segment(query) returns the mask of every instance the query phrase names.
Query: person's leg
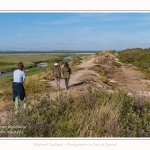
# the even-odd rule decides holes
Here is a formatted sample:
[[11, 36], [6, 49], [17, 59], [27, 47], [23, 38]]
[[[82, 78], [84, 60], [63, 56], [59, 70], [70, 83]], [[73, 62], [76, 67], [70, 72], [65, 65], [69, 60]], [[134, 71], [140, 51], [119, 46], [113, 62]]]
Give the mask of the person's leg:
[[56, 87], [59, 88], [60, 84], [60, 78], [56, 78]]
[[68, 87], [69, 83], [69, 78], [67, 78], [67, 91], [69, 87], [69, 85]]
[[66, 78], [64, 78], [65, 82], [65, 87], [67, 87], [67, 82]]
[[65, 83], [66, 89], [68, 89], [69, 79], [67, 78], [65, 78]]
[[61, 86], [60, 85], [60, 78], [57, 78], [57, 87]]
[[18, 112], [18, 108], [19, 100], [19, 96], [15, 97], [15, 114], [19, 113]]
[[57, 88], [57, 78], [55, 78], [55, 84]]
[[27, 106], [26, 102], [27, 104], [27, 99], [28, 98], [24, 97], [23, 104], [23, 108], [26, 109], [26, 104]]

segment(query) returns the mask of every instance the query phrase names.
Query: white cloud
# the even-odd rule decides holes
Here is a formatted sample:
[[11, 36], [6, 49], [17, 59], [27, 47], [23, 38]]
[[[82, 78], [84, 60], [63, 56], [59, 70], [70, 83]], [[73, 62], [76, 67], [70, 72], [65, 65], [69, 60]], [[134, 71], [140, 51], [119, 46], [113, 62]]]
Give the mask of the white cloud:
[[150, 44], [150, 41], [147, 41], [146, 44]]

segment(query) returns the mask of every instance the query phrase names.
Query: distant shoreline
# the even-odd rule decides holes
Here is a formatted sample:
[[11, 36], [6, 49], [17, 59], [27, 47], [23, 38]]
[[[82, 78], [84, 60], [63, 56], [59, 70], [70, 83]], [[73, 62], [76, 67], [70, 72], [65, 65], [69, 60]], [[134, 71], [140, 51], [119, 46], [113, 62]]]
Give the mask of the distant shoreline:
[[72, 54], [70, 53], [77, 54], [94, 54], [100, 51], [55, 51], [57, 52], [51, 51], [0, 51], [0, 54], [67, 54], [65, 53]]

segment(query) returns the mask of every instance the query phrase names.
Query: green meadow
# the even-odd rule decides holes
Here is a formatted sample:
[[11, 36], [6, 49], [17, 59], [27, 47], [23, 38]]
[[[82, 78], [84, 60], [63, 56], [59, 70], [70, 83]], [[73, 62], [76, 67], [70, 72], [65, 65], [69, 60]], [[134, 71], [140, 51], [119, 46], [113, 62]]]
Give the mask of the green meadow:
[[7, 54], [1, 54], [0, 57], [0, 72], [7, 72], [12, 71], [17, 68], [17, 63], [19, 62], [23, 62], [25, 67], [25, 69], [30, 68], [36, 67], [37, 65], [37, 63], [43, 62], [47, 62], [49, 63], [55, 60], [56, 59], [62, 60], [66, 55], [67, 54], [17, 54], [15, 55], [11, 54], [5, 55]]

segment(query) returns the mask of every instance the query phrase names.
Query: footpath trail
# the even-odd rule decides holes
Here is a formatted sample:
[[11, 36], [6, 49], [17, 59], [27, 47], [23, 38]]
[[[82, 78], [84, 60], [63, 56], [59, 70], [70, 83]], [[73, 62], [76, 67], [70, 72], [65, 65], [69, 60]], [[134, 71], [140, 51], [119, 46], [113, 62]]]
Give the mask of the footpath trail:
[[[76, 95], [78, 91], [79, 92], [84, 90], [84, 87], [81, 85], [83, 84], [85, 80], [89, 80], [87, 79], [87, 75], [90, 79], [93, 75], [98, 76], [98, 75], [95, 71], [88, 69], [94, 66], [95, 65], [94, 62], [95, 58], [90, 58], [92, 59], [84, 60], [83, 60], [81, 64], [75, 67], [80, 68], [79, 70], [77, 69], [73, 69], [72, 67], [72, 72], [69, 82], [69, 89], [67, 90], [65, 90], [65, 83], [63, 77], [62, 78], [60, 81], [60, 88], [57, 92], [51, 93], [51, 98], [54, 99], [61, 93], [64, 92], [68, 94], [71, 94]], [[54, 87], [55, 87], [55, 81], [50, 81], [49, 84]]]
[[114, 74], [113, 73], [111, 79], [115, 81], [115, 85], [119, 88], [126, 91], [131, 94], [134, 95], [139, 96], [143, 96], [150, 97], [150, 88], [149, 90], [148, 86], [150, 83], [150, 81], [145, 79], [143, 78], [145, 78], [145, 74], [143, 72], [139, 71], [136, 70], [136, 67], [135, 67], [130, 64], [125, 64], [121, 63], [121, 67], [117, 69], [115, 69]]
[[[148, 87], [149, 84], [150, 86], [150, 81], [145, 79], [145, 75], [143, 72], [139, 71], [137, 71], [135, 67], [130, 64], [126, 64], [120, 63], [116, 58], [115, 60], [116, 62], [121, 64], [121, 67], [115, 67], [115, 69], [111, 75], [109, 75], [109, 79], [110, 81], [114, 81], [113, 86], [122, 90], [124, 90], [130, 94], [131, 95], [138, 96], [142, 96], [150, 98], [150, 90]], [[93, 70], [89, 68], [93, 68], [96, 64], [93, 62], [98, 58], [94, 57], [92, 57], [84, 61], [79, 65], [76, 67], [81, 68], [83, 69], [81, 70], [73, 71], [69, 82], [70, 88], [65, 92], [70, 93], [74, 93], [74, 95], [76, 95], [78, 91], [84, 91], [80, 89], [84, 88], [83, 87], [82, 83], [85, 81], [89, 81], [85, 86], [87, 87], [88, 85], [91, 86], [93, 80], [97, 88], [102, 86], [103, 84], [108, 90], [112, 88], [107, 85], [108, 84], [104, 84], [103, 83], [99, 81], [99, 75]], [[65, 88], [64, 79], [61, 79], [60, 82], [60, 86], [62, 90], [59, 91], [52, 94], [54, 97], [60, 93]], [[51, 81], [48, 83], [55, 87], [55, 82], [53, 81]], [[102, 66], [105, 67], [105, 65]]]

